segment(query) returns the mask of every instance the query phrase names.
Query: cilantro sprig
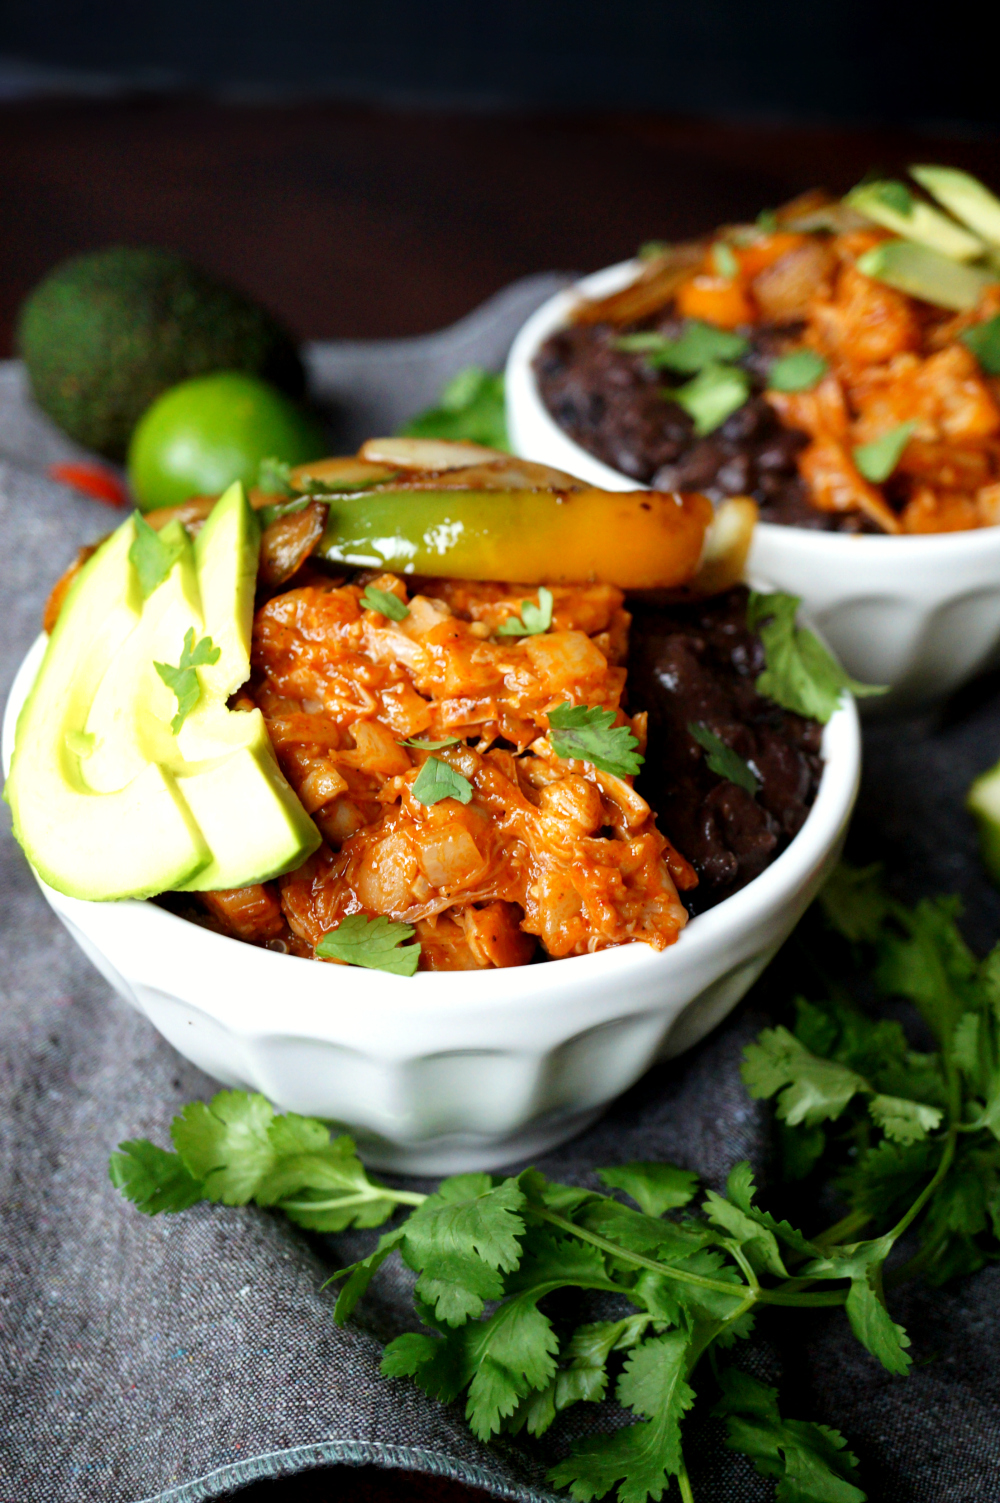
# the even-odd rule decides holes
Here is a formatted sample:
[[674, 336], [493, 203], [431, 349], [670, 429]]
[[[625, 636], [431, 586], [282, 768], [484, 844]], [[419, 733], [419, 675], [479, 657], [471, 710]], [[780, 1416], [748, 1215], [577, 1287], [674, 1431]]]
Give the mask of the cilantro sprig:
[[742, 788], [752, 796], [756, 794], [760, 786], [759, 778], [745, 760], [705, 725], [699, 722], [690, 722], [687, 728], [690, 735], [707, 753], [705, 760], [710, 771]]
[[154, 662], [154, 668], [161, 679], [176, 696], [178, 704], [177, 712], [171, 722], [171, 731], [177, 735], [187, 717], [200, 701], [201, 688], [196, 671], [197, 667], [211, 665], [218, 661], [221, 651], [207, 635], [195, 643], [195, 631], [192, 627], [186, 632], [179, 663], [175, 666], [158, 661]]
[[[583, 1503], [617, 1492], [619, 1503], [656, 1503], [675, 1477], [684, 1503], [694, 1498], [684, 1459], [683, 1428], [696, 1393], [707, 1387], [730, 1448], [743, 1454], [789, 1503], [864, 1503], [856, 1459], [837, 1430], [782, 1414], [777, 1393], [727, 1356], [770, 1309], [841, 1309], [857, 1340], [889, 1373], [904, 1377], [911, 1366], [910, 1339], [891, 1311], [892, 1288], [917, 1273], [935, 1283], [973, 1271], [1000, 1254], [1000, 949], [978, 961], [961, 938], [957, 901], [937, 898], [908, 909], [882, 890], [877, 869], [841, 869], [826, 888], [803, 949], [834, 976], [824, 996], [798, 1000], [790, 1026], [767, 1029], [745, 1050], [744, 1077], [751, 1095], [775, 1100], [788, 1180], [824, 1169], [847, 1211], [835, 1225], [808, 1235], [761, 1206], [749, 1163], [735, 1164], [722, 1191], [700, 1189], [694, 1173], [670, 1164], [631, 1162], [597, 1171], [602, 1190], [551, 1183], [534, 1168], [504, 1179], [472, 1172], [443, 1180], [433, 1194], [392, 1189], [367, 1174], [348, 1137], [333, 1138], [325, 1122], [276, 1111], [263, 1097], [232, 1090], [190, 1105], [172, 1123], [173, 1152], [144, 1140], [122, 1143], [109, 1164], [113, 1184], [145, 1214], [181, 1213], [201, 1201], [274, 1207], [307, 1229], [330, 1232], [381, 1225], [403, 1212], [369, 1254], [332, 1275], [340, 1287], [333, 1318], [346, 1323], [386, 1259], [398, 1254], [416, 1276], [414, 1307], [422, 1328], [397, 1336], [383, 1351], [382, 1374], [411, 1380], [442, 1403], [463, 1399], [469, 1426], [482, 1441], [504, 1433], [539, 1437], [572, 1405], [615, 1398], [631, 1422], [573, 1443], [547, 1476]], [[851, 998], [854, 974], [872, 975], [881, 994], [914, 1002], [933, 1041], [931, 1049], [913, 1050], [899, 1022], [862, 1011]], [[564, 1291], [601, 1295], [606, 1317], [572, 1325]], [[907, 1262], [896, 1251], [904, 1235], [913, 1240]]]
[[549, 711], [549, 741], [557, 756], [564, 759], [585, 761], [602, 770], [621, 777], [637, 774], [644, 759], [635, 749], [639, 743], [628, 726], [614, 726], [615, 712], [597, 707], [575, 706], [566, 701]]
[[551, 627], [554, 598], [551, 591], [542, 585], [538, 591], [538, 604], [527, 600], [522, 601], [521, 616], [508, 617], [496, 629], [496, 636], [527, 636], [546, 632]]
[[411, 787], [411, 793], [418, 802], [426, 806], [433, 805], [446, 798], [453, 798], [465, 805], [472, 799], [473, 789], [471, 782], [449, 764], [432, 756], [425, 761]]
[[129, 549], [129, 560], [135, 570], [143, 600], [147, 599], [166, 578], [188, 546], [184, 530], [179, 522], [171, 523], [161, 531], [154, 529], [138, 511], [134, 515], [135, 537]]
[[365, 609], [371, 610], [395, 622], [403, 621], [409, 614], [409, 608], [394, 592], [380, 590], [371, 585], [367, 585], [358, 603]]
[[352, 965], [408, 977], [415, 975], [421, 950], [420, 943], [408, 944], [416, 932], [411, 925], [380, 916], [369, 918], [360, 913], [344, 917], [337, 927], [325, 934], [316, 946], [315, 954], [321, 958], [338, 960]]
[[802, 599], [782, 592], [762, 593], [751, 591], [748, 599], [747, 622], [749, 630], [758, 632], [764, 649], [766, 666], [756, 681], [757, 692], [794, 713], [826, 723], [837, 710], [845, 689], [860, 698], [887, 693], [886, 687], [862, 683], [851, 678], [812, 632], [796, 625], [796, 615]]

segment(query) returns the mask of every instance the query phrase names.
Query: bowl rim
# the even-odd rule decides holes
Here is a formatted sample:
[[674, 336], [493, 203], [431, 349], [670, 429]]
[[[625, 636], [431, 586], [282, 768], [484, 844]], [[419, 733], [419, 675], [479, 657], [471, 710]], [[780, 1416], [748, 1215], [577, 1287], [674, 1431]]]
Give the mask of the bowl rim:
[[[519, 404], [533, 424], [541, 427], [581, 456], [595, 478], [603, 471], [610, 489], [650, 489], [590, 454], [556, 423], [542, 400], [532, 363], [544, 339], [567, 322], [568, 313], [581, 297], [600, 297], [618, 290], [634, 278], [643, 263], [633, 258], [594, 271], [554, 294], [529, 317], [516, 336], [509, 353], [505, 373], [508, 414]], [[961, 531], [897, 536], [882, 534], [847, 534], [758, 521], [756, 533], [770, 547], [821, 549], [828, 555], [839, 551], [856, 560], [860, 550], [884, 559], [889, 549], [894, 560], [917, 554], [925, 558], [929, 549], [940, 549], [944, 558], [980, 553], [989, 540], [1000, 550], [1000, 524]], [[572, 469], [570, 454], [555, 459], [548, 456], [524, 456]]]
[[[105, 903], [68, 897], [49, 887], [33, 872], [50, 905], [101, 950], [110, 937], [127, 944], [131, 935], [145, 949], [162, 946], [160, 964], [170, 971], [177, 963], [177, 951], [191, 952], [186, 967], [203, 955], [207, 970], [220, 966], [244, 985], [248, 969], [260, 979], [253, 992], [267, 988], [271, 1002], [283, 991], [284, 1031], [297, 1031], [290, 1014], [318, 1003], [363, 1003], [371, 1027], [376, 1010], [382, 1022], [412, 1027], [417, 1006], [422, 1018], [457, 1016], [479, 1008], [491, 1012], [522, 1009], [528, 1000], [561, 1008], [570, 990], [582, 995], [611, 991], [626, 998], [630, 986], [692, 973], [709, 957], [755, 930], [768, 914], [794, 898], [828, 856], [850, 816], [860, 782], [861, 736], [856, 702], [847, 693], [822, 733], [823, 768], [816, 795], [802, 828], [785, 849], [758, 877], [711, 909], [690, 919], [674, 944], [659, 952], [638, 941], [584, 955], [524, 966], [469, 972], [417, 972], [411, 979], [349, 966], [326, 967], [306, 958], [269, 951], [201, 927], [147, 901], [128, 899]], [[2, 724], [3, 775], [9, 771], [17, 716], [38, 670], [47, 639], [42, 632], [23, 659], [9, 693]], [[233, 1011], [228, 998], [209, 1008], [216, 1016]], [[331, 1026], [329, 1017], [316, 1020], [318, 1032], [326, 1034]], [[327, 989], [336, 977], [336, 993]]]

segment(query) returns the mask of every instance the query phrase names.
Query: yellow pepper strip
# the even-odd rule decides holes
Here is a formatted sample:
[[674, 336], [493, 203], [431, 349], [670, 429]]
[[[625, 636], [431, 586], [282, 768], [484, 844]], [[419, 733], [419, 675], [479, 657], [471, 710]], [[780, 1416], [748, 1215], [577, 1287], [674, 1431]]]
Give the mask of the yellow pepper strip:
[[675, 588], [691, 579], [698, 567], [713, 507], [705, 497], [643, 491], [610, 493], [588, 488], [570, 491], [408, 489], [387, 487], [352, 496], [329, 496], [327, 528], [315, 552], [328, 561], [397, 572], [480, 580], [516, 580], [523, 584], [604, 582], [626, 589]]

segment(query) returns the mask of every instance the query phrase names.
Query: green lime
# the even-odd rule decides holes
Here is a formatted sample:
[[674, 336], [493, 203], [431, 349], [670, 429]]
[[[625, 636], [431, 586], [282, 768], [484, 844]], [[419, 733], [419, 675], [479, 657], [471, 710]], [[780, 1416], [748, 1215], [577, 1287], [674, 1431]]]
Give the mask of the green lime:
[[180, 503], [192, 496], [218, 494], [238, 478], [248, 485], [255, 484], [261, 459], [272, 456], [293, 465], [321, 457], [326, 449], [323, 433], [316, 420], [263, 380], [241, 372], [224, 371], [189, 379], [167, 390], [151, 404], [135, 428], [128, 450], [128, 476], [139, 507], [145, 511]]

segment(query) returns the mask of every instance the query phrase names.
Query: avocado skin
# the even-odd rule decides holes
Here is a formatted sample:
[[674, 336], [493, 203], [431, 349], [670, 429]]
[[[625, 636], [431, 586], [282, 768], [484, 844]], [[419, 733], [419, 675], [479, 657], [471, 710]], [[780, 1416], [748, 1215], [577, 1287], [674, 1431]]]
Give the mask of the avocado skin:
[[115, 246], [63, 261], [29, 294], [19, 313], [16, 342], [27, 368], [33, 395], [39, 406], [75, 441], [121, 463], [137, 420], [159, 394], [187, 377], [224, 369], [246, 371], [266, 379], [295, 399], [303, 395], [304, 371], [292, 337], [265, 311], [240, 292], [172, 252], [150, 247]]

